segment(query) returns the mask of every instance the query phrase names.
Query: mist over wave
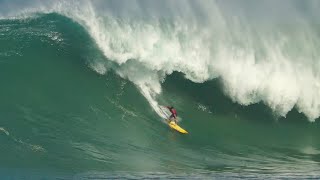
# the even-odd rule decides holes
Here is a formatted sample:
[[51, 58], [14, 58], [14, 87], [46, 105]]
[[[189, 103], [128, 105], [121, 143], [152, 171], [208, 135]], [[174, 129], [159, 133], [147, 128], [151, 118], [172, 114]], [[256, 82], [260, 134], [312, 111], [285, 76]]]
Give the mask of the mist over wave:
[[92, 60], [90, 66], [100, 74], [105, 74], [111, 69], [115, 70], [120, 76], [128, 79], [138, 86], [141, 91], [159, 115], [156, 98], [161, 92], [161, 84], [167, 76], [175, 72], [182, 72], [188, 80], [200, 83], [217, 78], [222, 80], [225, 92], [233, 101], [243, 105], [247, 105], [262, 102], [271, 108], [277, 115], [284, 116], [295, 107], [300, 112], [304, 114], [312, 121], [320, 116], [320, 60], [319, 25], [316, 20], [320, 17], [320, 6], [318, 1], [309, 1], [305, 2], [295, 1], [270, 1], [256, 2], [241, 1], [237, 2], [225, 1], [125, 1], [31, 1], [27, 2], [17, 1], [1, 1], [0, 15], [3, 19], [10, 18], [27, 18], [37, 13], [59, 13], [72, 19], [84, 27], [109, 61]]

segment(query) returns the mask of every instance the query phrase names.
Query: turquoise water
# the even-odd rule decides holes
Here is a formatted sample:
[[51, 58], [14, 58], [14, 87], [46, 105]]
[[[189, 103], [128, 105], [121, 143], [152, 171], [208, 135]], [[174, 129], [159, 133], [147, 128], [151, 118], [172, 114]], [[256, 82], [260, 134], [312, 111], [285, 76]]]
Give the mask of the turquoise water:
[[[294, 106], [284, 114], [292, 99], [282, 95], [280, 91], [289, 92], [276, 81], [270, 81], [274, 88], [252, 91], [248, 94], [241, 91], [250, 87], [234, 88], [233, 83], [240, 85], [247, 84], [237, 79], [228, 79], [228, 71], [223, 72], [218, 68], [220, 74], [204, 81], [200, 80], [205, 74], [199, 74], [202, 70], [189, 71], [191, 67], [200, 67], [195, 64], [181, 64], [181, 68], [174, 64], [168, 64], [172, 69], [162, 70], [158, 58], [162, 52], [170, 56], [170, 48], [164, 48], [162, 43], [155, 44], [157, 51], [135, 42], [137, 49], [145, 48], [139, 56], [141, 60], [133, 59], [135, 52], [129, 51], [132, 46], [131, 41], [121, 42], [121, 49], [117, 45], [117, 40], [132, 36], [134, 42], [141, 34], [148, 34], [152, 25], [145, 26], [136, 33], [134, 29], [127, 32], [117, 29], [127, 35], [119, 38], [119, 33], [112, 34], [107, 48], [103, 48], [97, 38], [102, 36], [93, 35], [94, 29], [90, 29], [90, 25], [67, 14], [56, 12], [36, 13], [26, 14], [27, 17], [1, 18], [0, 24], [0, 179], [58, 179], [92, 179], [115, 178], [146, 179], [158, 178], [167, 179], [173, 178], [190, 179], [223, 179], [246, 178], [260, 179], [279, 178], [319, 178], [320, 146], [318, 139], [320, 135], [320, 127], [317, 118], [313, 119], [313, 109], [307, 109], [308, 103], [304, 105], [303, 93]], [[170, 129], [164, 122], [157, 110], [157, 104], [174, 105], [178, 112], [181, 126], [189, 131], [189, 135], [182, 135]], [[169, 35], [175, 26], [164, 21], [161, 28]], [[280, 80], [287, 75], [274, 71], [270, 78], [278, 75]], [[156, 54], [152, 56], [155, 63], [150, 70], [152, 59], [149, 51]], [[127, 20], [123, 21], [120, 27], [126, 29]], [[314, 107], [318, 103], [315, 95], [313, 101]], [[307, 63], [306, 68], [311, 74], [316, 72], [309, 69]], [[150, 62], [145, 62], [143, 58], [151, 58]], [[283, 63], [289, 67], [301, 61], [290, 64]], [[157, 92], [159, 82], [162, 92]], [[246, 103], [249, 99], [240, 99], [248, 96], [251, 103]], [[108, 27], [115, 27], [109, 21]], [[109, 30], [106, 34], [111, 33], [117, 30]], [[124, 56], [130, 60], [124, 61]]]

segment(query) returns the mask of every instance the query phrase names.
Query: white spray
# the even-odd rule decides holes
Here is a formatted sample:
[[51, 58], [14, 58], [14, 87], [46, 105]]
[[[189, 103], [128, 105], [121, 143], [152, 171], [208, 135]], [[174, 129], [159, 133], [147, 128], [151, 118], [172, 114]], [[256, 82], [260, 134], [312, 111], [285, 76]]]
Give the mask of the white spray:
[[[284, 117], [294, 106], [312, 121], [320, 116], [320, 77], [319, 73], [320, 65], [320, 50], [319, 34], [311, 23], [312, 19], [299, 12], [295, 12], [294, 6], [285, 6], [292, 12], [290, 15], [280, 14], [281, 9], [274, 12], [266, 12], [262, 15], [244, 13], [238, 9], [226, 8], [233, 5], [215, 1], [127, 1], [56, 1], [39, 6], [38, 11], [47, 12], [56, 12], [69, 17], [83, 26], [88, 32], [108, 59], [118, 64], [120, 68], [115, 70], [119, 75], [135, 83], [158, 114], [162, 116], [154, 97], [161, 92], [161, 83], [165, 77], [175, 71], [183, 73], [190, 80], [199, 83], [219, 77], [223, 80], [225, 93], [234, 101], [245, 106], [262, 101], [278, 114]], [[104, 63], [97, 62], [91, 66], [100, 73], [105, 73], [107, 68]], [[310, 6], [312, 17], [320, 15], [314, 6]], [[291, 17], [297, 21], [285, 22], [285, 16]], [[279, 15], [284, 19], [277, 21], [272, 13]], [[313, 0], [311, 4], [319, 4]], [[272, 18], [264, 18], [268, 16]]]

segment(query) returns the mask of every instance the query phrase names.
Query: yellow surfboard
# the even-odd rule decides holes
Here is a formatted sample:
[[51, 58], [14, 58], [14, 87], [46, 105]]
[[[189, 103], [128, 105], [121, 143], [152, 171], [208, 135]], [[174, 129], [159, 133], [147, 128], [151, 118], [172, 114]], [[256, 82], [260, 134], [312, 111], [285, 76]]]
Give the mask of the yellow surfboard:
[[167, 119], [168, 124], [171, 128], [176, 130], [177, 131], [184, 134], [188, 134], [189, 133], [174, 122], [175, 121], [168, 122], [168, 121]]

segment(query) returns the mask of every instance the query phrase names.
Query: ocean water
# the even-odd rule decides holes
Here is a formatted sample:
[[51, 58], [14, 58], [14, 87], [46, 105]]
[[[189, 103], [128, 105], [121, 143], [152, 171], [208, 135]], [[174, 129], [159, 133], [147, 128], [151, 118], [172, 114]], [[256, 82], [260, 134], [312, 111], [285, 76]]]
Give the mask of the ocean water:
[[[0, 0], [0, 179], [239, 179], [320, 179], [320, 127], [319, 123], [320, 109], [320, 22], [320, 5], [318, 1], [186, 1], [127, 0], [115, 1], [18, 1]], [[190, 133], [184, 136], [172, 130], [164, 123], [165, 116], [158, 105], [172, 105], [178, 110], [179, 124]]]

